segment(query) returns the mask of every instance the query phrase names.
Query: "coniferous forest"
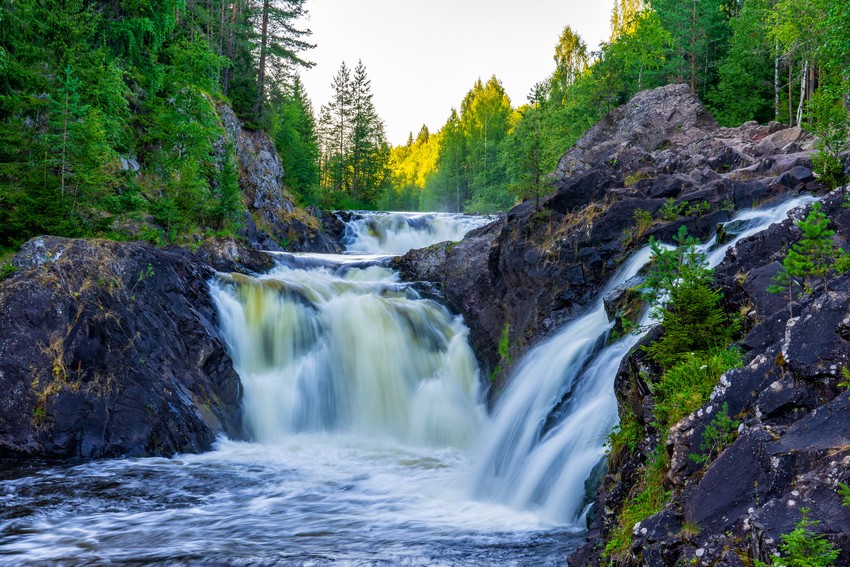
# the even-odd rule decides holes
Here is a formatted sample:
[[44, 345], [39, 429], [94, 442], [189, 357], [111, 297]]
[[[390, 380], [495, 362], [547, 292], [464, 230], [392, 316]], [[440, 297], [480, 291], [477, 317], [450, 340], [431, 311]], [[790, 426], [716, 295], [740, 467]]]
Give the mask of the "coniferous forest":
[[343, 62], [332, 79], [333, 100], [315, 112], [298, 76], [298, 68], [309, 66], [310, 32], [301, 26], [306, 0], [140, 2], [132, 5], [78, 0], [5, 2], [0, 27], [0, 247], [13, 248], [35, 234], [124, 238], [131, 234], [157, 242], [175, 241], [192, 232], [237, 232], [244, 215], [236, 162], [217, 114], [216, 105], [229, 104], [248, 127], [269, 131], [282, 158], [288, 188], [303, 205], [316, 204], [324, 208], [366, 208], [492, 212], [548, 192], [547, 180], [562, 153], [590, 126], [639, 91], [675, 82], [689, 83], [722, 125], [734, 126], [750, 120], [800, 125], [820, 136], [817, 169], [836, 183], [844, 173], [838, 156], [847, 149], [850, 100], [850, 6], [842, 0], [654, 0], [617, 0], [612, 14], [610, 39], [594, 52], [568, 25], [554, 42], [552, 73], [531, 88], [526, 101], [510, 101], [498, 77], [470, 79], [472, 86], [436, 133], [424, 126], [399, 147], [389, 146], [364, 63]]

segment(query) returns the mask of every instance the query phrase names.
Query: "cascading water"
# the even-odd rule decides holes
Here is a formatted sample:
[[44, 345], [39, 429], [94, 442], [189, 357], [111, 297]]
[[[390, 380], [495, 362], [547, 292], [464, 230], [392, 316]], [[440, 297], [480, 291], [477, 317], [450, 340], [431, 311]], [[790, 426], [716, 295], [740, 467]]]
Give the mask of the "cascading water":
[[[164, 459], [123, 459], [46, 467], [39, 465], [11, 469], [0, 481], [0, 563], [85, 563], [441, 565], [560, 565], [581, 540], [584, 482], [602, 455], [602, 442], [617, 418], [611, 383], [619, 362], [638, 338], [633, 335], [604, 347], [610, 325], [600, 304], [524, 357], [492, 418], [485, 416], [478, 391], [478, 371], [461, 322], [435, 303], [421, 298], [385, 266], [387, 258], [409, 246], [423, 246], [461, 234], [486, 218], [408, 215], [359, 215], [349, 222], [350, 249], [358, 255], [280, 254], [280, 268], [259, 278], [225, 274], [212, 284], [227, 342], [243, 382], [246, 423], [252, 442], [219, 441], [215, 452]], [[766, 212], [741, 213], [726, 230], [754, 232], [782, 216], [794, 203]], [[607, 288], [637, 272], [649, 256], [644, 249], [623, 266]], [[476, 499], [467, 491], [472, 469], [476, 469]]]
[[443, 241], [460, 241], [468, 231], [484, 224], [491, 219], [487, 217], [444, 213], [358, 213], [347, 224], [344, 239], [348, 252], [368, 254], [403, 254], [410, 250], [420, 248]]
[[[636, 275], [651, 257], [647, 247], [633, 255], [610, 280], [588, 313], [565, 326], [559, 333], [529, 351], [516, 367], [494, 412], [493, 421], [478, 451], [473, 494], [523, 508], [539, 510], [543, 518], [553, 522], [579, 527], [584, 526], [586, 482], [604, 455], [604, 441], [617, 421], [617, 406], [613, 390], [613, 381], [621, 360], [642, 336], [630, 335], [604, 348], [612, 323], [608, 321], [602, 300], [608, 292]], [[784, 219], [791, 209], [812, 201], [812, 197], [800, 197], [769, 209], [741, 211], [724, 227], [732, 239], [718, 246], [716, 236], [703, 246], [709, 265], [714, 267], [721, 261], [726, 251], [738, 241]], [[647, 314], [641, 322], [643, 329], [650, 323]]]
[[245, 416], [250, 430], [258, 441], [276, 441], [292, 433], [308, 431], [332, 431], [389, 436], [404, 442], [426, 445], [468, 446], [484, 424], [485, 413], [480, 403], [478, 369], [463, 325], [438, 304], [420, 299], [414, 291], [398, 283], [395, 273], [379, 266], [348, 268], [341, 257], [338, 275], [325, 268], [308, 270], [282, 267], [263, 277], [225, 276], [225, 283], [214, 288], [227, 340], [244, 387]]

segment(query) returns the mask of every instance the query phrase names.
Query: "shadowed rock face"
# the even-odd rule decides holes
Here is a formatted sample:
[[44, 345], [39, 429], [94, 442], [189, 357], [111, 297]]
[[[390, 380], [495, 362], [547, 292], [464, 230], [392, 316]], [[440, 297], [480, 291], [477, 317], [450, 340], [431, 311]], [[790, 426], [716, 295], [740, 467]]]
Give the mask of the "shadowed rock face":
[[[821, 285], [789, 306], [785, 297], [765, 291], [790, 245], [799, 240], [801, 233], [791, 218], [737, 244], [716, 271], [716, 278], [732, 308], [746, 312], [748, 335], [741, 341], [749, 364], [725, 373], [707, 404], [671, 428], [666, 449], [671, 458], [667, 489], [673, 490], [671, 501], [661, 512], [642, 522], [634, 537], [628, 565], [674, 564], [695, 562], [699, 565], [741, 565], [739, 556], [768, 561], [783, 536], [793, 530], [803, 507], [810, 508], [809, 518], [822, 521], [818, 528], [842, 553], [835, 565], [850, 565], [850, 508], [843, 506], [837, 483], [850, 484], [850, 396], [844, 386], [842, 368], [850, 368], [850, 273], [833, 277], [826, 289]], [[612, 469], [602, 483], [597, 498], [598, 515], [592, 528], [590, 542], [570, 559], [570, 565], [604, 564], [596, 546], [616, 523], [616, 517], [637, 478], [631, 472], [648, 457], [659, 434], [650, 423], [654, 401], [639, 371], [648, 367], [643, 353], [635, 349], [624, 362], [616, 379], [616, 392], [621, 408], [630, 407], [648, 435], [633, 454], [612, 455]], [[706, 464], [697, 464], [689, 455], [701, 452], [702, 434], [724, 404], [742, 427], [735, 442]], [[836, 243], [846, 249], [850, 232], [850, 210], [844, 206], [850, 187], [832, 192], [822, 200], [823, 211], [830, 217]], [[699, 534], [682, 536], [684, 524], [699, 525]], [[804, 218], [808, 211], [798, 209], [792, 218]]]
[[[719, 128], [686, 85], [672, 85], [641, 93], [589, 130], [562, 158], [551, 179], [555, 192], [536, 203], [528, 200], [510, 211], [505, 218], [469, 237], [470, 242], [412, 252], [396, 263], [405, 280], [429, 281], [440, 288], [450, 306], [465, 317], [474, 345], [485, 370], [506, 369], [509, 362], [500, 356], [497, 346], [503, 329], [509, 326], [510, 350], [513, 361], [531, 345], [560, 328], [589, 305], [603, 283], [632, 251], [646, 243], [650, 235], [668, 242], [682, 225], [699, 238], [708, 238], [718, 223], [730, 219], [733, 211], [802, 191], [822, 188], [812, 177], [808, 153], [812, 141], [804, 132], [773, 123], [764, 127], [752, 122], [735, 129]], [[487, 291], [470, 293], [470, 281]]]
[[0, 284], [0, 390], [0, 458], [45, 457], [50, 458], [134, 455], [166, 455], [207, 450], [220, 432], [237, 439], [241, 436], [240, 382], [216, 328], [217, 315], [206, 283], [215, 273], [183, 250], [157, 250], [145, 244], [43, 237], [29, 241], [12, 261], [19, 270]]
[[324, 224], [336, 225], [335, 219], [331, 216], [326, 216], [316, 209], [307, 211], [297, 208], [292, 197], [284, 188], [285, 172], [273, 143], [268, 134], [262, 131], [252, 131], [245, 129], [233, 111], [227, 105], [219, 105], [218, 109], [224, 127], [235, 149], [239, 167], [239, 184], [244, 196], [249, 215], [246, 219], [244, 234], [251, 244], [261, 249], [278, 251], [334, 253], [341, 251], [338, 240], [330, 236]]

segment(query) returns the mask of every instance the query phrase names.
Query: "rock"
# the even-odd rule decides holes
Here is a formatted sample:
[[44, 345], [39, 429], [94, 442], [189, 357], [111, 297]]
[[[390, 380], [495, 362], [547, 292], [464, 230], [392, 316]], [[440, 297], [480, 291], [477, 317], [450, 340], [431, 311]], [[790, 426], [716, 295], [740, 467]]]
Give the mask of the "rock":
[[239, 168], [239, 184], [245, 198], [245, 202], [251, 218], [247, 220], [244, 235], [252, 245], [262, 249], [275, 251], [283, 249], [296, 252], [338, 253], [341, 249], [339, 242], [324, 232], [321, 215], [318, 211], [308, 212], [297, 207], [293, 198], [284, 188], [284, 171], [273, 143], [268, 134], [262, 131], [250, 131], [245, 129], [233, 111], [227, 105], [221, 104], [217, 107], [226, 132], [235, 147]]
[[421, 250], [414, 250], [392, 261], [391, 266], [399, 271], [403, 280], [418, 282], [423, 281], [430, 282], [438, 288], [452, 311], [463, 315], [470, 330], [470, 338], [485, 373], [490, 373], [500, 363], [498, 345], [505, 323], [505, 315], [502, 306], [491, 301], [498, 293], [492, 262], [494, 257], [498, 257], [498, 243], [496, 239], [505, 222], [503, 218], [490, 224], [472, 231], [459, 243], [440, 243]]
[[[454, 246], [444, 254], [408, 255], [402, 277], [429, 281], [442, 290], [448, 304], [465, 317], [476, 352], [488, 368], [494, 368], [500, 331], [508, 325], [513, 358], [589, 308], [599, 289], [625, 259], [651, 237], [670, 242], [681, 226], [703, 240], [710, 238], [719, 223], [729, 219], [734, 209], [789, 196], [790, 188], [778, 180], [793, 180], [794, 187], [809, 179], [804, 170], [811, 164], [795, 147], [808, 145], [811, 136], [801, 131], [785, 134], [782, 125], [749, 123], [737, 128], [719, 128], [686, 85], [672, 85], [640, 93], [589, 130], [561, 159], [551, 179], [555, 192], [536, 201], [529, 200], [512, 209], [503, 223], [489, 230], [486, 245]], [[467, 281], [486, 282], [487, 292], [470, 301]], [[447, 263], [455, 261], [467, 266], [466, 274], [449, 276]], [[788, 242], [799, 234], [789, 222], [788, 232], [772, 238]], [[784, 161], [784, 152], [793, 149], [793, 157]], [[775, 250], [775, 241], [761, 243]]]
[[[708, 403], [670, 428], [667, 446], [670, 462], [667, 479], [672, 490], [670, 502], [658, 513], [641, 522], [641, 531], [634, 538], [628, 565], [694, 563], [702, 565], [739, 565], [741, 559], [766, 561], [777, 551], [781, 536], [793, 530], [803, 507], [809, 508], [810, 519], [822, 521], [818, 528], [842, 554], [836, 565], [850, 563], [850, 509], [843, 506], [836, 487], [850, 478], [850, 396], [839, 386], [841, 370], [850, 363], [850, 274], [831, 277], [827, 287], [819, 286], [789, 306], [783, 296], [765, 292], [780, 265], [779, 261], [801, 234], [793, 222], [806, 216], [806, 209], [792, 211], [791, 218], [737, 244], [715, 272], [732, 310], [745, 305], [749, 332], [744, 341], [748, 364], [723, 374]], [[627, 358], [614, 384], [622, 411], [633, 413], [648, 434], [631, 455], [611, 455], [609, 474], [602, 482], [596, 506], [606, 512], [600, 516], [594, 537], [582, 551], [584, 557], [595, 557], [589, 551], [612, 527], [634, 481], [622, 478], [626, 470], [631, 476], [656, 442], [651, 424], [652, 392], [642, 377], [655, 375], [658, 371], [648, 366], [644, 354], [636, 348]], [[703, 435], [719, 409], [724, 406], [739, 424], [737, 439], [701, 465], [689, 457], [700, 452]], [[831, 218], [837, 243], [845, 243], [850, 232], [850, 215], [843, 206], [844, 191], [835, 191], [822, 199], [823, 211]], [[678, 538], [666, 538], [662, 526], [678, 513], [700, 529], [684, 546]]]
[[678, 84], [639, 93], [627, 104], [613, 111], [589, 130], [558, 162], [557, 173], [566, 176], [597, 167], [601, 164], [618, 159], [625, 149], [637, 148], [646, 152], [655, 151], [665, 143], [688, 140], [694, 129], [706, 127], [711, 128], [716, 124], [687, 85]]
[[0, 282], [0, 387], [5, 393], [0, 399], [0, 458], [48, 458], [164, 455], [209, 450], [217, 434], [241, 438], [241, 383], [217, 330], [217, 314], [207, 284], [215, 273], [184, 250], [157, 250], [146, 244], [42, 237], [27, 242], [12, 262], [19, 268], [14, 276]]
[[804, 307], [800, 316], [789, 321], [786, 325], [785, 339], [782, 345], [782, 354], [786, 364], [796, 377], [809, 380], [825, 377], [839, 377], [841, 368], [850, 367], [850, 344], [845, 337], [841, 336], [839, 327], [844, 322], [850, 320], [850, 302], [846, 291], [831, 291], [823, 294]]
[[238, 241], [231, 239], [208, 239], [202, 243], [195, 252], [196, 257], [216, 270], [223, 272], [236, 272], [256, 274], [264, 273], [276, 266], [276, 262], [271, 255], [266, 252], [249, 247]]

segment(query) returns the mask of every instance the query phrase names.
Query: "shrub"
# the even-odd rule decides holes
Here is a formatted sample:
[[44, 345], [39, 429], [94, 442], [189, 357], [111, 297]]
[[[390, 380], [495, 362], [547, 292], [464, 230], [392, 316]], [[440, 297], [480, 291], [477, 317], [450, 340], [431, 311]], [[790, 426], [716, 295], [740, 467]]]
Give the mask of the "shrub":
[[756, 567], [811, 567], [831, 567], [839, 554], [839, 550], [834, 548], [824, 535], [813, 532], [809, 527], [819, 525], [820, 521], [808, 520], [809, 508], [801, 508], [802, 518], [796, 525], [792, 532], [781, 536], [782, 543], [778, 546], [782, 555], [774, 558], [771, 564], [755, 561]]
[[669, 250], [651, 238], [652, 262], [650, 271], [641, 287], [664, 331], [662, 337], [646, 348], [650, 358], [668, 370], [692, 354], [706, 353], [713, 348], [727, 346], [739, 331], [740, 321], [724, 312], [720, 304], [722, 295], [711, 287], [713, 271], [707, 267], [706, 255], [697, 248], [698, 241], [688, 235], [683, 225], [676, 238], [677, 247]]
[[741, 356], [737, 349], [729, 349], [718, 347], [703, 355], [690, 356], [664, 373], [657, 384], [652, 385], [655, 402], [654, 417], [660, 428], [665, 430], [706, 403], [719, 379], [726, 371], [741, 365]]
[[710, 460], [714, 455], [718, 454], [726, 447], [732, 444], [737, 435], [738, 422], [730, 418], [728, 414], [728, 403], [724, 403], [721, 410], [717, 413], [714, 419], [706, 427], [702, 435], [702, 442], [700, 446], [701, 454], [691, 454], [690, 458], [697, 463], [701, 464]]

